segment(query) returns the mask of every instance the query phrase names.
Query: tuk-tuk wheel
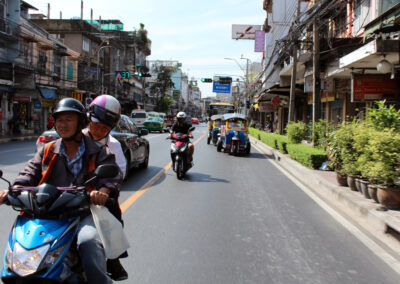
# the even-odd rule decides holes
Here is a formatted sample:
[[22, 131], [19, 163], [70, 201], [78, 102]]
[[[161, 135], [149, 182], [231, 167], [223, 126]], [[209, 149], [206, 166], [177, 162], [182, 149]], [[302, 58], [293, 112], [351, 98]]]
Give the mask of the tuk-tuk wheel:
[[207, 140], [207, 144], [210, 144], [211, 138], [212, 137], [208, 137]]
[[221, 152], [222, 148], [222, 142], [219, 141], [217, 145], [217, 151], [220, 152]]
[[251, 146], [250, 143], [248, 143], [246, 149], [246, 154], [249, 155], [251, 150]]

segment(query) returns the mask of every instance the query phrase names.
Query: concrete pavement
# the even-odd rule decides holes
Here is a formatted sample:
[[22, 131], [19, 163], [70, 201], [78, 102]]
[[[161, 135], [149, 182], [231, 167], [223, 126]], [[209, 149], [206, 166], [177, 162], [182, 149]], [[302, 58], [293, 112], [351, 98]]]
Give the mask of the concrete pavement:
[[332, 200], [340, 202], [360, 216], [377, 229], [385, 232], [392, 230], [396, 231], [400, 234], [400, 211], [391, 210], [385, 211], [377, 211], [382, 206], [371, 199], [366, 199], [363, 195], [358, 192], [352, 191], [347, 187], [339, 186], [336, 180], [336, 172], [328, 171], [315, 170], [308, 168], [293, 160], [287, 154], [283, 154], [277, 150], [270, 147], [259, 140], [250, 136], [252, 145], [270, 158], [274, 158], [277, 163], [308, 188], [329, 203], [334, 206]]
[[5, 143], [13, 141], [22, 141], [35, 140], [37, 139], [39, 135], [37, 134], [33, 134], [31, 135], [12, 135], [0, 136], [0, 143]]

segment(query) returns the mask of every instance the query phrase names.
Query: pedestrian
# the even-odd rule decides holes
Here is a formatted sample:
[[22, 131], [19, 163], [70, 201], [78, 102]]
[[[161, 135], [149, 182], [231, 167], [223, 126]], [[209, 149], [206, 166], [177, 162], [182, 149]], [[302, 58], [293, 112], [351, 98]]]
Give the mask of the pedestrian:
[[[87, 121], [86, 110], [80, 102], [72, 98], [66, 98], [59, 102], [53, 114], [55, 121], [55, 128], [60, 138], [53, 142], [47, 144], [41, 149], [36, 152], [34, 157], [29, 161], [14, 182], [13, 186], [35, 186], [45, 182], [57, 187], [83, 186], [85, 182], [96, 167], [105, 164], [112, 164], [116, 166], [115, 157], [108, 148], [101, 145], [89, 137], [83, 135], [82, 129], [86, 127]], [[77, 246], [85, 273], [89, 284], [113, 283], [106, 271], [106, 259], [101, 240], [97, 231], [91, 213], [81, 216], [77, 234]], [[105, 205], [108, 198], [118, 196], [122, 176], [118, 175], [117, 177], [100, 179], [94, 182], [93, 186], [88, 190], [91, 203], [97, 205]], [[8, 191], [0, 192], [0, 204], [4, 202]]]

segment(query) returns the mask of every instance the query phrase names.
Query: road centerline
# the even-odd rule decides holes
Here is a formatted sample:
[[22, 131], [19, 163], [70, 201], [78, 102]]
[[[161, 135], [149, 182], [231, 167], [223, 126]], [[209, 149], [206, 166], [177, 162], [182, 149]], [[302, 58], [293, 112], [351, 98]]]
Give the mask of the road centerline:
[[[135, 192], [126, 199], [121, 205], [121, 209], [122, 213], [126, 212], [147, 190], [149, 190], [152, 185], [158, 180], [171, 168], [173, 162], [169, 162], [168, 164], [164, 166], [162, 170], [161, 170], [152, 178], [144, 185], [137, 191]], [[193, 144], [195, 145], [201, 140], [205, 137], [206, 133], [205, 131]]]

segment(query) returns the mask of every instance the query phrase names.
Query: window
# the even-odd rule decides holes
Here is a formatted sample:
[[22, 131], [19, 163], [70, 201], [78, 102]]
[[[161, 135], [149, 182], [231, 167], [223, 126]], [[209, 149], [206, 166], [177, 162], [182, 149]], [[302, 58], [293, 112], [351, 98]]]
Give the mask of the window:
[[370, 22], [372, 9], [370, 6], [370, 0], [357, 0], [355, 1], [354, 12], [353, 33], [353, 35], [358, 35], [362, 30], [365, 25]]
[[70, 61], [68, 61], [67, 64], [67, 80], [72, 81], [74, 80], [74, 67], [72, 62]]
[[90, 40], [88, 38], [84, 37], [83, 38], [83, 48], [82, 46], [83, 51], [89, 52], [90, 50]]
[[380, 13], [379, 13], [380, 15], [387, 11], [394, 6], [399, 3], [400, 3], [400, 0], [381, 0], [380, 7]]
[[60, 56], [56, 55], [54, 55], [54, 73], [56, 73], [60, 78], [62, 74], [61, 75], [62, 65], [62, 60]]
[[46, 72], [46, 68], [47, 58], [46, 53], [43, 51], [39, 50], [38, 53], [38, 65], [37, 67], [40, 72]]

